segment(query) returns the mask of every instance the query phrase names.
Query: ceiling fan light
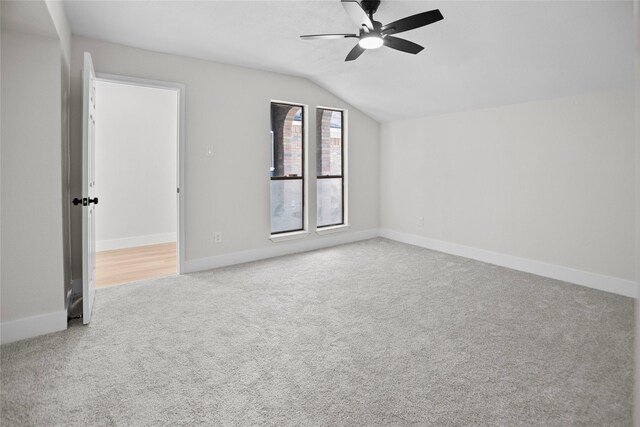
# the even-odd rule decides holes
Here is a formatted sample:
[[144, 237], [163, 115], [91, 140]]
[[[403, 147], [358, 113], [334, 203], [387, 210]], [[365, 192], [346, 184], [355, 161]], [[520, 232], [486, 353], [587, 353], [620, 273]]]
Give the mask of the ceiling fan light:
[[364, 37], [360, 39], [358, 44], [364, 49], [376, 49], [382, 46], [383, 44], [383, 38], [378, 35], [372, 35]]

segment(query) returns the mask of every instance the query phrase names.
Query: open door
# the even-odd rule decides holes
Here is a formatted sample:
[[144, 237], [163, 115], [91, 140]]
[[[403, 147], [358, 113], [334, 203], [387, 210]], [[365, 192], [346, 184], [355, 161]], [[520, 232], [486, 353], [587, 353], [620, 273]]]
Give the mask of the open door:
[[90, 53], [84, 52], [83, 77], [83, 139], [82, 162], [82, 212], [82, 273], [83, 279], [82, 283], [83, 299], [83, 324], [90, 323], [95, 291], [96, 273], [95, 260], [96, 253], [95, 246], [95, 207], [98, 203], [98, 199], [95, 195], [95, 175], [94, 171], [95, 159], [95, 73]]

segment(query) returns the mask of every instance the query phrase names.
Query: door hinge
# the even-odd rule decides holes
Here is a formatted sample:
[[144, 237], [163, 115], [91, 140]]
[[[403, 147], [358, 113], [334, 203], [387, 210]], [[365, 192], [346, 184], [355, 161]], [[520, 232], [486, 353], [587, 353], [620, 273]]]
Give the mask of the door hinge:
[[177, 193], [180, 193], [180, 189], [179, 186], [177, 189]]

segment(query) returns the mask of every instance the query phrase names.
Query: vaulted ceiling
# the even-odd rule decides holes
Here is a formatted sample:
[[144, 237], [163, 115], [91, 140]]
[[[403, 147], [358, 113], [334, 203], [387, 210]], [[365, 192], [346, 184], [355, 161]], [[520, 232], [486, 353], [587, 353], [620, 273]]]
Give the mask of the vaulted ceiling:
[[354, 39], [326, 40], [300, 40], [301, 34], [358, 32], [338, 0], [288, 1], [126, 1], [65, 1], [72, 33], [135, 47], [233, 64], [308, 78], [381, 122], [454, 112], [570, 95], [634, 85], [633, 3], [629, 1], [383, 1], [374, 19], [387, 23], [406, 16], [437, 8], [445, 15], [443, 21], [398, 35], [424, 46], [425, 50], [415, 56], [384, 48], [365, 52], [357, 61], [345, 62], [344, 58], [355, 43]]

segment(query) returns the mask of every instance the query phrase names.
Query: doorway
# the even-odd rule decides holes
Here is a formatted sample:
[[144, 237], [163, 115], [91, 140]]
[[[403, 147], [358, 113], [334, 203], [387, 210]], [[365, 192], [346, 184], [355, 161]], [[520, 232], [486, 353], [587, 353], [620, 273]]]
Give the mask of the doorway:
[[96, 288], [103, 288], [142, 280], [179, 274], [181, 270], [181, 196], [180, 191], [183, 138], [182, 128], [184, 103], [183, 86], [179, 84], [153, 81], [126, 77], [97, 74], [95, 82], [96, 115], [95, 134], [95, 160], [96, 192], [100, 196], [95, 221], [96, 257]]

